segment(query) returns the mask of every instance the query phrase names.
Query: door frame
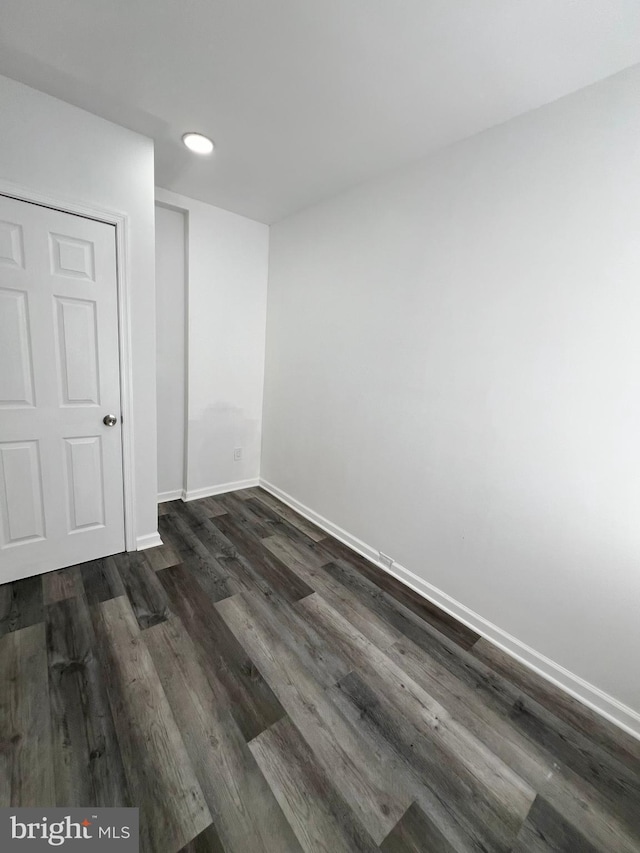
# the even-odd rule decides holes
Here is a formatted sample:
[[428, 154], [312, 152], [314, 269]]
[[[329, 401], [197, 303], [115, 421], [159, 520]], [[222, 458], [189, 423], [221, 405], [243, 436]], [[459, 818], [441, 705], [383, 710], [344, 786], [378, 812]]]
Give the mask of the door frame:
[[131, 322], [129, 240], [129, 216], [122, 212], [90, 205], [80, 201], [60, 196], [54, 196], [26, 186], [13, 183], [0, 178], [0, 195], [105, 223], [115, 226], [116, 254], [116, 275], [118, 318], [118, 341], [122, 429], [122, 457], [125, 547], [128, 552], [137, 550], [135, 511], [135, 457], [133, 412]]

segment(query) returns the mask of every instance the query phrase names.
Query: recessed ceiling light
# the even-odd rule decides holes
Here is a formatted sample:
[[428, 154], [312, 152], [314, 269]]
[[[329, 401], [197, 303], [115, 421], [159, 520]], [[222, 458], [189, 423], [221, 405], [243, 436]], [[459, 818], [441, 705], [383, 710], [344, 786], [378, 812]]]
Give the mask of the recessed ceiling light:
[[186, 147], [192, 151], [199, 154], [209, 154], [213, 151], [214, 145], [211, 139], [199, 133], [193, 132], [189, 132], [182, 135], [182, 140]]

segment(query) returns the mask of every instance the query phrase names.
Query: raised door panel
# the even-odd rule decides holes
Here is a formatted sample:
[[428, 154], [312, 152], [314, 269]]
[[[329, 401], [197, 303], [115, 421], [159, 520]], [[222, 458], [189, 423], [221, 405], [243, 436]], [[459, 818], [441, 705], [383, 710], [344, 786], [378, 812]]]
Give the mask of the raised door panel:
[[69, 532], [72, 533], [104, 526], [105, 520], [104, 508], [105, 504], [103, 463], [102, 452], [103, 452], [101, 436], [87, 436], [79, 438], [65, 438], [67, 488], [69, 512]]
[[27, 295], [24, 291], [0, 288], [0, 358], [2, 365], [0, 372], [0, 408], [29, 407], [34, 406], [34, 389], [30, 332]]
[[60, 379], [60, 401], [63, 406], [100, 405], [97, 342], [98, 336], [96, 303], [92, 301], [61, 297], [56, 297], [57, 326], [56, 330]]
[[23, 268], [24, 264], [23, 231], [19, 224], [5, 221], [0, 221], [0, 264], [6, 267]]
[[60, 275], [95, 282], [95, 251], [93, 242], [62, 234], [50, 233], [50, 246], [51, 272], [55, 275]]
[[2, 549], [22, 545], [43, 539], [45, 535], [43, 496], [39, 441], [0, 442], [0, 503], [2, 519]]

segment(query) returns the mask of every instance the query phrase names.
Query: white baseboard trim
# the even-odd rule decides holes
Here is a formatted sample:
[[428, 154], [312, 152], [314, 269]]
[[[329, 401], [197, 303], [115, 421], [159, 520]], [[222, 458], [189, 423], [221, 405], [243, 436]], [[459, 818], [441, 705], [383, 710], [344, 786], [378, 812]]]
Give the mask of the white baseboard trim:
[[268, 481], [261, 479], [259, 485], [307, 519], [430, 601], [546, 679], [636, 738], [640, 739], [640, 714], [590, 683], [543, 655], [407, 569], [395, 563], [390, 569], [380, 562], [377, 550], [317, 513]]
[[136, 544], [138, 551], [159, 546], [163, 544], [163, 542], [158, 532], [137, 537]]
[[184, 490], [180, 489], [169, 491], [163, 492], [158, 494], [157, 499], [158, 504], [172, 501], [180, 499], [184, 497]]
[[199, 489], [187, 491], [182, 494], [183, 501], [189, 501], [217, 495], [258, 486], [260, 482], [258, 478], [254, 478], [245, 480], [236, 481]]

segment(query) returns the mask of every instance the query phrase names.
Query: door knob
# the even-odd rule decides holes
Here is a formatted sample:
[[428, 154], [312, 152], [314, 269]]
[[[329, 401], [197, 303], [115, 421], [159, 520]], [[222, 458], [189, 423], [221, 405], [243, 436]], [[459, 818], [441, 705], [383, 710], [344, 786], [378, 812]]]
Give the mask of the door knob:
[[111, 427], [115, 426], [117, 423], [118, 417], [112, 414], [108, 414], [103, 418], [103, 422], [106, 426]]

